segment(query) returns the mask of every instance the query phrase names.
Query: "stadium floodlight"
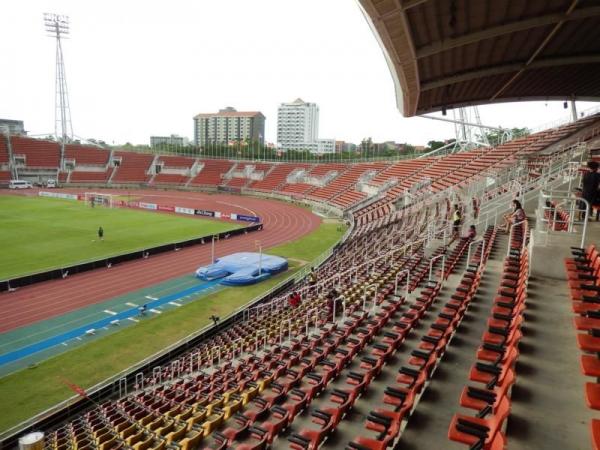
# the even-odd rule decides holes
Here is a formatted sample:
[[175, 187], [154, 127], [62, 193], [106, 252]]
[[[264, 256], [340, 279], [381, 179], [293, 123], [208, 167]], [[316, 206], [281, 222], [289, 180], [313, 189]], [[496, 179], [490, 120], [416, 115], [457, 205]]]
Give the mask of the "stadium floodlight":
[[65, 143], [73, 140], [73, 133], [68, 95], [66, 76], [61, 40], [67, 38], [70, 33], [70, 22], [68, 16], [51, 13], [44, 13], [44, 25], [49, 37], [56, 39], [55, 97], [55, 134], [57, 141], [61, 143], [61, 168], [63, 167], [64, 157], [64, 149]]

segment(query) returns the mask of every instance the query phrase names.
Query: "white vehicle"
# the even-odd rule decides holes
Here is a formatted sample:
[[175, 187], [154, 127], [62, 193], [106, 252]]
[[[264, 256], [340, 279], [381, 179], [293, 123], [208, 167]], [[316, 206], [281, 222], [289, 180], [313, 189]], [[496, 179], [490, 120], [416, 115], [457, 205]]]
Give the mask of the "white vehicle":
[[46, 183], [46, 187], [49, 188], [56, 188], [57, 186], [57, 184], [56, 180], [52, 179], [48, 179]]
[[9, 184], [9, 188], [12, 189], [23, 189], [32, 188], [32, 186], [31, 182], [22, 180], [10, 180]]

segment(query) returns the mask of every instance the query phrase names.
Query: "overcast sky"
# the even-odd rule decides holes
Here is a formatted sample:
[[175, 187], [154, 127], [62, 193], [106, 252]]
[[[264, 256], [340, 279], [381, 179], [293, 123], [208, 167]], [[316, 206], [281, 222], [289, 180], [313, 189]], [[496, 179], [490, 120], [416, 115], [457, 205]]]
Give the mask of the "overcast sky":
[[[150, 135], [178, 134], [193, 137], [193, 115], [202, 112], [214, 112], [228, 105], [240, 110], [260, 110], [266, 117], [266, 136], [269, 141], [275, 141], [277, 105], [300, 97], [320, 106], [320, 137], [357, 142], [369, 135], [376, 142], [390, 140], [420, 144], [453, 136], [453, 126], [421, 118], [403, 119], [396, 107], [393, 83], [383, 55], [355, 0], [196, 0], [144, 1], [21, 0], [3, 2], [0, 14], [0, 118], [21, 119], [32, 133], [54, 132], [55, 42], [44, 33], [42, 14], [48, 12], [70, 15], [72, 38], [63, 43], [74, 133], [78, 136], [116, 142], [148, 143]], [[566, 115], [561, 102], [538, 102], [479, 107], [483, 122], [490, 125], [535, 127]], [[593, 105], [580, 103], [581, 111]]]

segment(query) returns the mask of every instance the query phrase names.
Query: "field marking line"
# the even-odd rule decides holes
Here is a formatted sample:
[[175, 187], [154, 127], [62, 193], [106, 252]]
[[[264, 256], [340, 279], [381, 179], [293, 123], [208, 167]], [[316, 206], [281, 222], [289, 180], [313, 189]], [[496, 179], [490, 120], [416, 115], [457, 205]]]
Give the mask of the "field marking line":
[[106, 313], [112, 315], [117, 315], [117, 313], [113, 311], [107, 309], [103, 311]]
[[144, 297], [150, 300], [154, 301], [158, 300], [158, 298], [147, 295]]
[[156, 309], [150, 309], [150, 311], [155, 313], [158, 314], [162, 314], [162, 312]]
[[82, 339], [80, 337], [76, 337], [77, 340], [81, 341]]
[[138, 323], [136, 322], [139, 322], [139, 320], [131, 317], [129, 317], [128, 320]]
[[168, 303], [170, 304], [178, 307], [182, 306], [182, 305], [173, 301], [172, 301], [170, 302]]
[[126, 302], [125, 305], [133, 307], [137, 307], [138, 305], [134, 303], [130, 302]]
[[230, 206], [238, 207], [247, 211], [251, 213], [251, 215], [258, 216], [254, 211], [250, 209], [238, 204], [221, 201], [217, 200], [216, 203], [218, 203]]
[[0, 345], [0, 349], [1, 349], [7, 346], [15, 345], [16, 342], [20, 342], [29, 339], [34, 336], [47, 334], [49, 332], [56, 329], [61, 329], [65, 327], [70, 324], [80, 322], [89, 317], [91, 318], [95, 315], [99, 315], [100, 313], [99, 311], [95, 311], [90, 314], [85, 315], [81, 318], [76, 318], [63, 323], [58, 323], [58, 324], [48, 328], [42, 329], [33, 333], [18, 338], [5, 344]]
[[68, 344], [64, 342], [61, 344], [64, 346], [68, 346]]

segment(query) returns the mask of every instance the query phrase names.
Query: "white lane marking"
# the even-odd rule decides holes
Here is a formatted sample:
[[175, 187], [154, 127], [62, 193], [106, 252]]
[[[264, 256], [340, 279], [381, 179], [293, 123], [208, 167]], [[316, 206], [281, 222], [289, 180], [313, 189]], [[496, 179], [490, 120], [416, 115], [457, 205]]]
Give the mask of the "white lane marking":
[[238, 204], [221, 201], [218, 201], [217, 199], [216, 203], [237, 207], [245, 210], [251, 213], [251, 215], [255, 216], [259, 216], [254, 211], [250, 209]]
[[158, 300], [158, 298], [147, 295], [147, 296], [144, 297], [148, 299], [150, 300], [154, 300], [152, 301]]
[[156, 309], [150, 309], [150, 311], [155, 313], [157, 314], [161, 314], [162, 312]]
[[139, 320], [138, 320], [130, 317], [130, 318], [127, 319], [131, 321], [138, 323], [136, 322], [139, 322]]
[[180, 304], [172, 301], [170, 302], [169, 303], [169, 304], [179, 307], [183, 305]]
[[128, 306], [135, 307], [139, 306], [136, 304], [131, 302], [127, 302], [126, 305]]
[[64, 342], [61, 344], [64, 346], [68, 346], [68, 344]]
[[110, 310], [104, 310], [105, 313], [112, 315], [117, 315], [117, 313]]

